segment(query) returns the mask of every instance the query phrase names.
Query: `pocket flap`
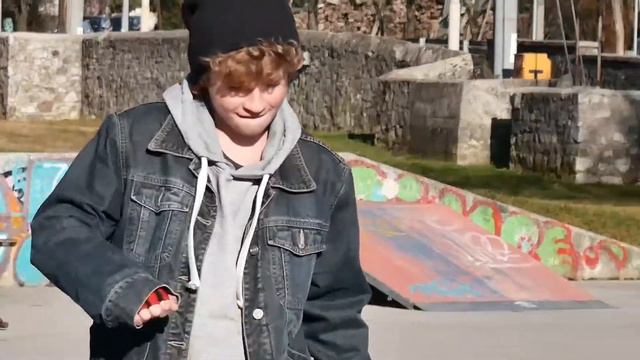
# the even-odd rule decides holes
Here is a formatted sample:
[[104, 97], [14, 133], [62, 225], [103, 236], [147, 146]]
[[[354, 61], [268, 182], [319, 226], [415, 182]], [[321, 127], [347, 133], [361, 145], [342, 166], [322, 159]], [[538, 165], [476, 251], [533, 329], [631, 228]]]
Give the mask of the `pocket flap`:
[[155, 212], [170, 210], [188, 212], [194, 197], [187, 191], [178, 186], [174, 186], [169, 180], [156, 179], [152, 182], [144, 180], [148, 177], [134, 179], [132, 187], [131, 199], [141, 205]]
[[315, 228], [306, 228], [286, 226], [271, 226], [267, 228], [267, 241], [269, 245], [280, 247], [289, 251], [296, 255], [303, 256], [324, 251], [326, 248], [326, 241], [327, 231]]

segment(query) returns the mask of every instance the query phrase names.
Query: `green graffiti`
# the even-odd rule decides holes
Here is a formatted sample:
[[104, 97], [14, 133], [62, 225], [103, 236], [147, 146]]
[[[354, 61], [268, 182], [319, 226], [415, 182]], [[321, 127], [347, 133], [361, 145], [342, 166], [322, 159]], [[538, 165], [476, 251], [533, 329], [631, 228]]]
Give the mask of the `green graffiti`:
[[577, 264], [574, 264], [570, 254], [574, 251], [568, 241], [562, 241], [569, 238], [569, 234], [568, 230], [560, 226], [553, 226], [546, 229], [542, 243], [536, 251], [542, 263], [548, 268], [560, 275], [566, 278], [574, 278]]
[[397, 197], [402, 200], [408, 202], [413, 202], [417, 201], [421, 198], [422, 194], [422, 185], [416, 177], [410, 176], [405, 176], [398, 181], [399, 190], [398, 191]]
[[514, 215], [505, 220], [502, 227], [502, 238], [506, 243], [519, 248], [524, 252], [529, 253], [535, 246], [538, 239], [539, 231], [536, 222], [529, 217], [524, 215]]
[[492, 234], [496, 234], [497, 226], [495, 222], [494, 215], [494, 209], [488, 206], [479, 206], [468, 216], [473, 222]]
[[354, 167], [352, 170], [356, 195], [357, 199], [363, 199], [373, 201], [380, 201], [380, 190], [382, 186], [382, 183], [376, 171], [372, 169], [363, 167]]
[[446, 193], [442, 199], [442, 203], [461, 215], [464, 211], [464, 206], [461, 199], [457, 196], [451, 193]]
[[622, 246], [617, 244], [610, 244], [612, 243], [607, 244], [605, 243], [608, 248], [614, 253], [617, 258], [617, 259], [621, 260], [625, 258], [625, 252]]

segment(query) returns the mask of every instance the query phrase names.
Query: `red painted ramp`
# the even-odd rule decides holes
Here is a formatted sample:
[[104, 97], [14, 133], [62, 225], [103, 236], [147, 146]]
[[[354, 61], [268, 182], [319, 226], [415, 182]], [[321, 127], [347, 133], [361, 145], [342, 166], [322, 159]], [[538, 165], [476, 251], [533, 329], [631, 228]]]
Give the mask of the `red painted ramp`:
[[361, 233], [361, 261], [370, 283], [405, 306], [429, 310], [455, 311], [476, 310], [517, 310], [587, 308], [600, 308], [608, 306], [595, 299], [572, 283], [556, 274], [534, 259], [502, 241], [499, 237], [488, 233], [480, 227], [441, 204], [413, 205], [362, 202], [358, 204]]

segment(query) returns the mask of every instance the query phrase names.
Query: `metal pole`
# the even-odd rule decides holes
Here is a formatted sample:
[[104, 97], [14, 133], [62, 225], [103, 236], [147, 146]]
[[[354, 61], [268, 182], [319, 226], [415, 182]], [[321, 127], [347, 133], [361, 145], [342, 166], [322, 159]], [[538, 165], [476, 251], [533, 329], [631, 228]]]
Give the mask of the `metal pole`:
[[634, 17], [633, 40], [634, 38], [633, 46], [633, 50], [634, 56], [638, 56], [638, 24], [639, 20], [638, 13], [639, 2], [640, 0], [635, 0], [634, 7]]
[[450, 0], [449, 5], [449, 17], [448, 40], [448, 46], [450, 50], [454, 50], [459, 51], [460, 47], [460, 12], [461, 14], [460, 0]]
[[562, 37], [566, 59], [567, 64], [567, 68], [572, 77], [573, 77], [573, 73], [571, 69], [571, 62], [570, 62], [565, 31], [564, 28], [564, 22], [562, 16], [562, 12], [560, 4], [560, 0], [556, 0], [556, 3], [557, 11], [560, 23]]
[[515, 62], [515, 56], [517, 52], [518, 42], [518, 35], [517, 31], [518, 25], [518, 0], [504, 0], [504, 10], [503, 45], [504, 50], [503, 53], [504, 58], [503, 61], [503, 73], [507, 74], [511, 74], [514, 68]]
[[150, 19], [150, 0], [142, 0], [141, 5], [142, 11], [140, 28], [141, 26], [141, 31], [147, 31], [151, 29], [149, 29], [149, 25], [148, 23]]
[[602, 72], [602, 39], [603, 17], [603, 6], [599, 4], [598, 30], [598, 46], [597, 69], [597, 86], [601, 88]]
[[503, 57], [504, 47], [504, 0], [496, 0], [495, 3], [494, 26], [494, 76], [502, 79], [502, 74], [504, 55]]
[[534, 0], [533, 11], [534, 11], [533, 30], [534, 28], [532, 39], [535, 40], [540, 41], [544, 40], [545, 14], [545, 0]]
[[533, 0], [532, 13], [531, 39], [533, 40], [537, 40], [537, 25], [538, 13], [537, 0]]
[[[571, 0], [572, 14], [573, 21], [576, 41], [575, 42], [576, 60], [575, 58], [576, 66], [576, 76], [580, 81], [580, 85], [585, 85], [584, 77], [584, 69], [582, 65], [582, 58], [580, 46], [580, 36], [579, 21], [577, 18], [575, 7], [575, 3], [574, 0]], [[577, 71], [580, 70], [581, 74], [578, 76]]]
[[123, 0], [122, 10], [121, 23], [121, 31], [126, 33], [129, 29], [129, 0]]
[[66, 3], [65, 23], [66, 27], [65, 31], [69, 34], [82, 34], [82, 25], [84, 9], [84, 0], [67, 0]]

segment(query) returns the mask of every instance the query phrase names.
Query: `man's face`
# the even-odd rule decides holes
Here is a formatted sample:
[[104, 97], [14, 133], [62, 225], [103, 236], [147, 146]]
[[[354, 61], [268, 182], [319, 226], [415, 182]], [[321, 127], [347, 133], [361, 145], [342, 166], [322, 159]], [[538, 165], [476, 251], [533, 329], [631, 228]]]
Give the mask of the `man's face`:
[[264, 134], [275, 117], [288, 92], [288, 84], [284, 77], [280, 82], [258, 86], [249, 92], [231, 88], [222, 82], [214, 79], [209, 91], [211, 102], [215, 112], [217, 125], [227, 131], [233, 132], [228, 136], [255, 137]]

